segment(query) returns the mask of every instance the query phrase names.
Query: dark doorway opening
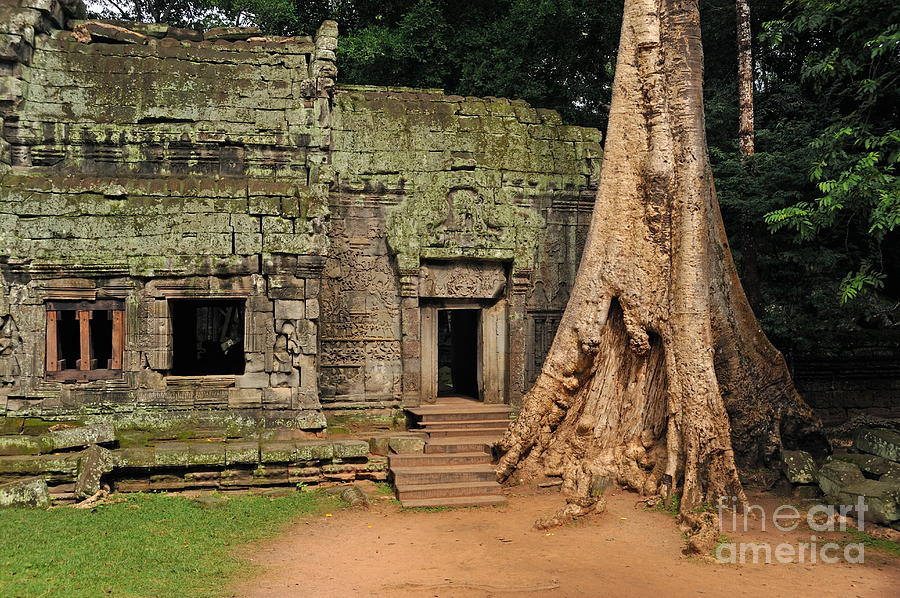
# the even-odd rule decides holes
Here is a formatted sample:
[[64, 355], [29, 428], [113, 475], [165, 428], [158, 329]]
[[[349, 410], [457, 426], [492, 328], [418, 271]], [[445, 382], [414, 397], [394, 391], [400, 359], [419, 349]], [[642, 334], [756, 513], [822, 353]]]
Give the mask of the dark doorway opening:
[[478, 378], [478, 330], [480, 309], [444, 309], [438, 311], [438, 395], [460, 395], [479, 399]]
[[244, 347], [244, 316], [245, 302], [241, 300], [171, 300], [170, 305], [172, 324], [173, 346], [173, 375], [239, 375], [244, 373], [245, 364]]

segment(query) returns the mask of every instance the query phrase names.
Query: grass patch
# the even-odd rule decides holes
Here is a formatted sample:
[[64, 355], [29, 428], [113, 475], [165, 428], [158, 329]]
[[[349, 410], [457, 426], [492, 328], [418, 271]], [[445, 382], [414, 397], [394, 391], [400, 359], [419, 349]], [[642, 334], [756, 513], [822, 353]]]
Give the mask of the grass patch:
[[855, 530], [849, 532], [853, 538], [853, 542], [863, 544], [868, 548], [873, 548], [896, 557], [900, 557], [900, 543], [889, 540], [875, 538], [863, 531]]
[[394, 490], [393, 486], [389, 483], [385, 482], [376, 482], [375, 485], [378, 493], [385, 495], [394, 495]]
[[675, 493], [664, 499], [660, 498], [653, 507], [649, 507], [645, 506], [645, 510], [666, 513], [672, 516], [678, 516], [680, 509], [680, 502], [681, 498], [679, 493]]
[[8, 509], [0, 511], [0, 533], [3, 549], [0, 553], [0, 596], [137, 597], [161, 596], [200, 597], [220, 595], [224, 586], [238, 575], [248, 572], [250, 566], [232, 550], [238, 545], [277, 534], [290, 521], [298, 517], [341, 508], [336, 500], [318, 493], [296, 493], [277, 498], [247, 495], [225, 497], [205, 506], [185, 497], [148, 494], [128, 494], [126, 502], [100, 507], [93, 511], [60, 508], [48, 510]]

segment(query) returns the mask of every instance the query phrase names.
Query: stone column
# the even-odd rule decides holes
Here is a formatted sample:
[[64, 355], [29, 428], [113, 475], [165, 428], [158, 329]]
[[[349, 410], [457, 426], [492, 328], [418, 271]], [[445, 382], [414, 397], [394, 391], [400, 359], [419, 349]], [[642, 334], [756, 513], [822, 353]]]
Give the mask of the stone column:
[[509, 378], [507, 399], [510, 405], [518, 405], [527, 388], [526, 371], [526, 313], [527, 293], [531, 286], [532, 270], [515, 269], [512, 273], [512, 282], [509, 297], [509, 340], [508, 373]]
[[403, 407], [418, 406], [421, 401], [420, 387], [421, 363], [420, 313], [418, 292], [419, 282], [419, 268], [400, 268], [401, 321], [401, 360], [402, 364], [401, 395]]

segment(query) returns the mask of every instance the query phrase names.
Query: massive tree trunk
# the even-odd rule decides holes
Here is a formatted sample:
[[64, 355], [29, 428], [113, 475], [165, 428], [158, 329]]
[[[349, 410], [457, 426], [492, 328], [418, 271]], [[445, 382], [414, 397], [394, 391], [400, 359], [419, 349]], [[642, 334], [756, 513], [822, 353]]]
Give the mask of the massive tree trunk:
[[694, 550], [708, 550], [719, 533], [710, 514], [696, 507], [717, 502], [720, 497], [745, 498], [736, 467], [770, 466], [778, 461], [782, 445], [822, 443], [818, 422], [795, 390], [781, 354], [767, 340], [750, 309], [734, 267], [718, 207], [708, 159], [702, 98], [702, 56], [697, 0], [626, 0], [601, 180], [588, 239], [569, 302], [541, 374], [524, 399], [522, 412], [499, 444], [504, 453], [497, 470], [502, 479], [526, 479], [544, 475], [561, 476], [568, 505], [543, 525], [601, 508], [603, 488], [612, 480], [649, 495], [681, 493], [680, 521], [691, 536]]

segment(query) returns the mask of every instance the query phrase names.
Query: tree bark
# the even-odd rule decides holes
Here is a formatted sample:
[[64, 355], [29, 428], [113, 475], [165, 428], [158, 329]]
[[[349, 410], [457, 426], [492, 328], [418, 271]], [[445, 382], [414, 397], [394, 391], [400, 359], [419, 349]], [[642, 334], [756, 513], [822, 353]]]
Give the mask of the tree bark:
[[538, 525], [548, 526], [602, 507], [602, 492], [612, 481], [649, 495], [681, 494], [679, 521], [689, 534], [691, 549], [706, 552], [714, 543], [719, 531], [711, 513], [698, 507], [715, 504], [722, 497], [745, 500], [737, 468], [767, 466], [777, 462], [783, 444], [821, 443], [820, 425], [795, 390], [782, 356], [767, 340], [750, 309], [735, 270], [718, 207], [707, 152], [702, 95], [702, 54], [697, 0], [626, 0], [601, 179], [589, 234], [570, 299], [540, 375], [524, 399], [521, 413], [502, 439], [498, 474], [502, 480], [535, 478], [542, 475], [561, 476], [568, 506]]
[[755, 152], [754, 141], [753, 73], [752, 46], [749, 0], [736, 0], [737, 26], [739, 103], [739, 144], [742, 157], [752, 156]]

